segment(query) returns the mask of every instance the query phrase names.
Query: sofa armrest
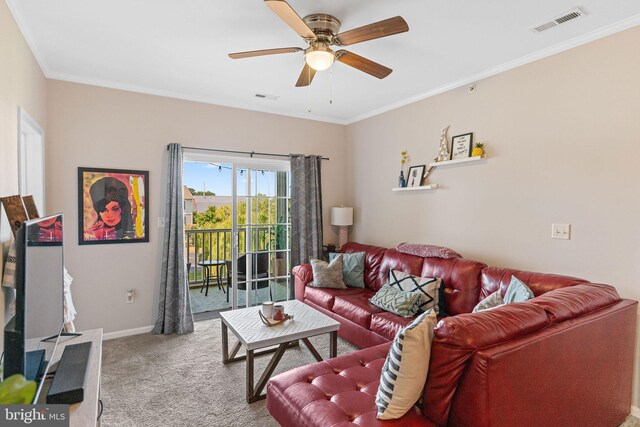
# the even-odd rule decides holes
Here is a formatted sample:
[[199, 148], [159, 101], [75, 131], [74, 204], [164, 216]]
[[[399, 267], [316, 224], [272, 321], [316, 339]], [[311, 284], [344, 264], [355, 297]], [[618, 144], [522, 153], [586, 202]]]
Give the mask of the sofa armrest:
[[307, 263], [308, 264], [303, 264], [293, 267], [292, 273], [294, 277], [295, 293], [295, 298], [300, 301], [304, 301], [305, 287], [306, 289], [307, 284], [313, 282], [313, 273], [311, 265]]
[[612, 426], [620, 425], [628, 414], [631, 402], [637, 302], [624, 300], [605, 308], [556, 324], [525, 336], [477, 351], [465, 372], [453, 401], [448, 425], [500, 426], [543, 425], [551, 423], [555, 425]]
[[441, 319], [435, 329], [435, 334], [432, 346], [430, 364], [424, 395], [424, 414], [436, 425], [446, 425], [452, 401], [460, 380], [474, 354], [479, 350], [528, 335], [549, 326], [550, 322], [545, 311], [541, 308], [527, 302], [525, 303], [515, 303], [472, 314], [463, 314]]

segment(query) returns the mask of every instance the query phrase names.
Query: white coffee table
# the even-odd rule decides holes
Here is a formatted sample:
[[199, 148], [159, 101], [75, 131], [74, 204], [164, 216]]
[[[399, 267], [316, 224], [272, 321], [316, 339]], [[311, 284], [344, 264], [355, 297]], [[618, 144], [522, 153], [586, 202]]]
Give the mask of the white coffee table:
[[[339, 322], [297, 300], [281, 302], [284, 307], [285, 313], [294, 315], [294, 319], [271, 327], [264, 325], [261, 321], [258, 314], [260, 306], [223, 312], [220, 312], [222, 332], [222, 362], [226, 364], [241, 360], [246, 360], [246, 399], [248, 403], [252, 403], [265, 397], [262, 391], [287, 348], [298, 344], [298, 339], [302, 341], [318, 361], [324, 360], [308, 339], [310, 337], [328, 333], [330, 337], [329, 358], [337, 357], [337, 332], [340, 326]], [[256, 385], [254, 387], [254, 357], [268, 352], [275, 352]], [[238, 341], [229, 355], [228, 329], [237, 337]], [[243, 344], [246, 349], [246, 356], [235, 356]], [[265, 349], [276, 345], [276, 349]]]

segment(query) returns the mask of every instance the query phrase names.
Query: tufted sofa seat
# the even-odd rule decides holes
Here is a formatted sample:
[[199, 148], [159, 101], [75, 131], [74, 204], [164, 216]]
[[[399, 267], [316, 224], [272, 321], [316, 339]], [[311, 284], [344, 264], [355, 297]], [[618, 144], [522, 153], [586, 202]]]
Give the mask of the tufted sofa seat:
[[[492, 267], [473, 260], [420, 258], [373, 246], [349, 243], [342, 252], [365, 252], [365, 289], [330, 290], [307, 287], [313, 276], [308, 265], [297, 266], [294, 271], [297, 298], [339, 321], [341, 337], [364, 349], [348, 355], [294, 369], [273, 377], [267, 385], [267, 409], [282, 426], [540, 426], [618, 426], [630, 412], [637, 302], [620, 298], [613, 286], [590, 283], [578, 278]], [[390, 267], [420, 276], [443, 278], [444, 313], [434, 331], [429, 370], [421, 402], [399, 420], [381, 421], [376, 419], [375, 396], [382, 366], [392, 340], [399, 329], [411, 321], [373, 307], [366, 300], [385, 283]], [[477, 302], [497, 290], [503, 295], [513, 274], [530, 287], [536, 297], [525, 303], [515, 303], [478, 313], [470, 313]]]
[[297, 426], [317, 425], [328, 426], [434, 426], [421, 413], [417, 407], [400, 420], [382, 423], [376, 418], [375, 397], [379, 385], [380, 373], [391, 343], [387, 343], [348, 355], [293, 370], [290, 374], [277, 376], [269, 382], [269, 410], [273, 413], [289, 414], [286, 425]]

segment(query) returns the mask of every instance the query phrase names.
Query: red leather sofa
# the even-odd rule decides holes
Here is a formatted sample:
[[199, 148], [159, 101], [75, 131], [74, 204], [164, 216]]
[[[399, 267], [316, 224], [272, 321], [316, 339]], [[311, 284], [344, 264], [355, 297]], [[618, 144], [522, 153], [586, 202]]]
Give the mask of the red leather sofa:
[[[313, 280], [310, 265], [294, 267], [296, 298], [341, 322], [340, 337], [364, 349], [351, 354], [297, 368], [273, 377], [267, 385], [267, 409], [282, 426], [618, 426], [630, 412], [637, 302], [621, 299], [613, 287], [591, 283], [577, 278], [492, 267], [479, 262], [462, 258], [423, 258], [375, 246], [349, 243], [342, 249], [344, 253], [365, 252], [365, 289], [323, 289], [306, 286]], [[436, 328], [422, 404], [418, 404], [399, 420], [381, 421], [376, 419], [375, 399], [381, 370], [391, 341], [399, 329], [411, 321], [383, 311], [368, 303], [368, 298], [386, 283], [391, 268], [423, 277], [443, 278], [445, 310]], [[535, 298], [525, 303], [517, 303], [478, 313], [470, 313], [477, 302], [499, 289], [504, 294], [511, 278], [514, 274], [534, 292]]]

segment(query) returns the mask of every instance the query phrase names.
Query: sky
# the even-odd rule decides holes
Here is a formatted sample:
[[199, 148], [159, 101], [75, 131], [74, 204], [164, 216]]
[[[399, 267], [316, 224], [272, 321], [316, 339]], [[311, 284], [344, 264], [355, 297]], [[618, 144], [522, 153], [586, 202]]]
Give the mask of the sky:
[[[199, 191], [210, 191], [220, 196], [232, 196], [232, 185], [231, 166], [224, 164], [200, 162], [184, 162], [184, 185]], [[275, 173], [268, 173], [254, 172], [254, 182], [257, 177], [257, 192], [261, 194], [274, 195], [275, 179]], [[246, 169], [238, 178], [239, 196], [246, 195]]]

